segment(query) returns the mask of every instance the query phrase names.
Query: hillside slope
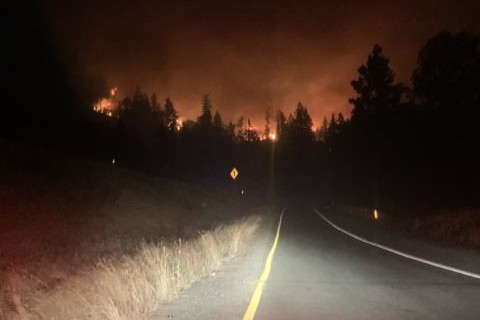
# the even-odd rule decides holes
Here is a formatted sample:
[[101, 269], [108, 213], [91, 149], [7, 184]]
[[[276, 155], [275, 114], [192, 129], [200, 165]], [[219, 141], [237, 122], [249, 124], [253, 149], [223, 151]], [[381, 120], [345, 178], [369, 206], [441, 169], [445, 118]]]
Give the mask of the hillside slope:
[[[206, 266], [204, 261], [193, 261], [191, 267], [186, 267], [183, 284], [166, 291], [163, 296], [170, 298], [182, 287], [220, 264], [222, 259], [234, 253], [256, 228], [259, 218], [238, 220], [244, 211], [239, 204], [226, 194], [210, 193], [200, 188], [182, 183], [151, 177], [117, 168], [113, 165], [104, 165], [42, 149], [0, 141], [0, 289], [0, 318], [9, 318], [35, 311], [37, 315], [43, 312], [37, 308], [53, 296], [64, 295], [58, 288], [72, 286], [85, 281], [92, 286], [96, 281], [92, 274], [101, 274], [107, 268], [114, 268], [130, 263], [130, 268], [138, 268], [135, 257], [153, 255], [160, 259], [173, 247], [193, 245], [203, 242], [204, 250], [214, 250], [218, 256]], [[66, 315], [54, 314], [59, 310], [46, 312], [45, 316], [52, 319]], [[208, 260], [208, 255], [196, 256], [197, 260]], [[217, 237], [223, 237], [224, 245], [218, 246]], [[62, 302], [50, 302], [48, 309], [57, 303], [60, 310]], [[176, 269], [180, 268], [181, 261], [177, 259]], [[201, 267], [193, 267], [198, 262], [203, 263]], [[197, 246], [193, 251], [203, 250]], [[208, 239], [210, 248], [205, 246]], [[129, 314], [125, 319], [136, 315]]]

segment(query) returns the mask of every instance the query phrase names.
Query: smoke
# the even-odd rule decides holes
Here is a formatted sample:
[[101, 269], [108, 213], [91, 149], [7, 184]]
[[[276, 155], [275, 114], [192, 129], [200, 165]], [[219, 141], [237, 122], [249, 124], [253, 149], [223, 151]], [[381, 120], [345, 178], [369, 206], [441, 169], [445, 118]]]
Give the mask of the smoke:
[[60, 37], [68, 44], [74, 43], [88, 68], [104, 72], [110, 86], [118, 86], [120, 95], [131, 94], [137, 84], [149, 93], [154, 91], [161, 97], [171, 97], [182, 116], [193, 119], [200, 113], [201, 97], [207, 93], [211, 96], [214, 107], [219, 109], [225, 119], [235, 119], [242, 115], [261, 126], [266, 109], [281, 109], [288, 113], [301, 101], [309, 110], [315, 123], [320, 123], [323, 117], [340, 111], [348, 116], [351, 109], [347, 101], [353, 94], [349, 84], [356, 76], [356, 70], [364, 62], [375, 42], [383, 45], [385, 54], [391, 58], [391, 63], [399, 81], [408, 82], [418, 49], [427, 39], [443, 29], [478, 32], [480, 28], [474, 13], [480, 13], [480, 3], [473, 1], [416, 1], [403, 1], [394, 4], [383, 1], [360, 3], [356, 1], [304, 1], [300, 3], [291, 1], [228, 1], [162, 2], [145, 0], [128, 2], [106, 0], [101, 2], [59, 3], [45, 7]]

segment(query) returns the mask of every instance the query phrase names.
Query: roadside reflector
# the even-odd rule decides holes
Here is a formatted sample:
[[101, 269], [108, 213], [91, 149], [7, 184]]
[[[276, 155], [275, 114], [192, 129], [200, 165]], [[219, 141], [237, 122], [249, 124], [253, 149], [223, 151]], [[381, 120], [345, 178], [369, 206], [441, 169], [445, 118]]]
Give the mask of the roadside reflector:
[[234, 181], [238, 175], [239, 174], [237, 169], [235, 168], [233, 168], [230, 173], [230, 177], [231, 176]]
[[374, 211], [373, 215], [375, 220], [378, 220], [379, 216], [378, 210], [376, 209], [374, 209]]

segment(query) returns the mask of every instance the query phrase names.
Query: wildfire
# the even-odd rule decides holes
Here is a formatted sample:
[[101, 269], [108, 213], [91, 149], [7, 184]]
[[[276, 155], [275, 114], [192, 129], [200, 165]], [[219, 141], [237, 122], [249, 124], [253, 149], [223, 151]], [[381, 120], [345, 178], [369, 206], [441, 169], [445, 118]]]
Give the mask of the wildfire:
[[114, 87], [109, 90], [110, 96], [106, 98], [102, 98], [93, 105], [93, 110], [96, 112], [104, 114], [112, 118], [115, 107], [115, 106], [117, 102], [115, 98], [118, 88], [116, 87]]
[[275, 132], [272, 132], [267, 135], [264, 134], [260, 136], [260, 140], [262, 141], [269, 140], [273, 142], [277, 140], [277, 136]]
[[185, 120], [181, 117], [177, 119], [176, 122], [176, 130], [179, 131], [180, 131], [183, 126], [184, 121]]

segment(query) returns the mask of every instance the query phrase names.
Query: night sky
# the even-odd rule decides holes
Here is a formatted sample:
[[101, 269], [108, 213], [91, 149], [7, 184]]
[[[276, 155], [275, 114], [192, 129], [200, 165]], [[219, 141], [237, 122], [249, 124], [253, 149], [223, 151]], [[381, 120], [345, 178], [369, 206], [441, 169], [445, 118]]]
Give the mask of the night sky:
[[193, 119], [200, 113], [201, 96], [210, 94], [215, 108], [219, 109], [225, 119], [235, 119], [241, 115], [252, 118], [255, 126], [262, 127], [265, 110], [269, 108], [291, 112], [299, 100], [307, 106], [317, 125], [326, 114], [341, 111], [349, 116], [351, 108], [347, 101], [352, 94], [349, 82], [356, 77], [356, 70], [365, 60], [375, 43], [381, 44], [397, 76], [397, 80], [408, 82], [419, 49], [427, 39], [442, 30], [453, 32], [465, 31], [480, 33], [480, 0], [442, 1], [438, 0], [386, 1], [261, 1], [111, 1], [40, 1], [45, 16], [61, 45], [74, 50], [88, 70], [105, 77], [109, 85], [118, 87], [120, 95], [131, 94], [137, 85], [149, 92], [155, 91], [162, 99], [170, 95], [182, 116]]

